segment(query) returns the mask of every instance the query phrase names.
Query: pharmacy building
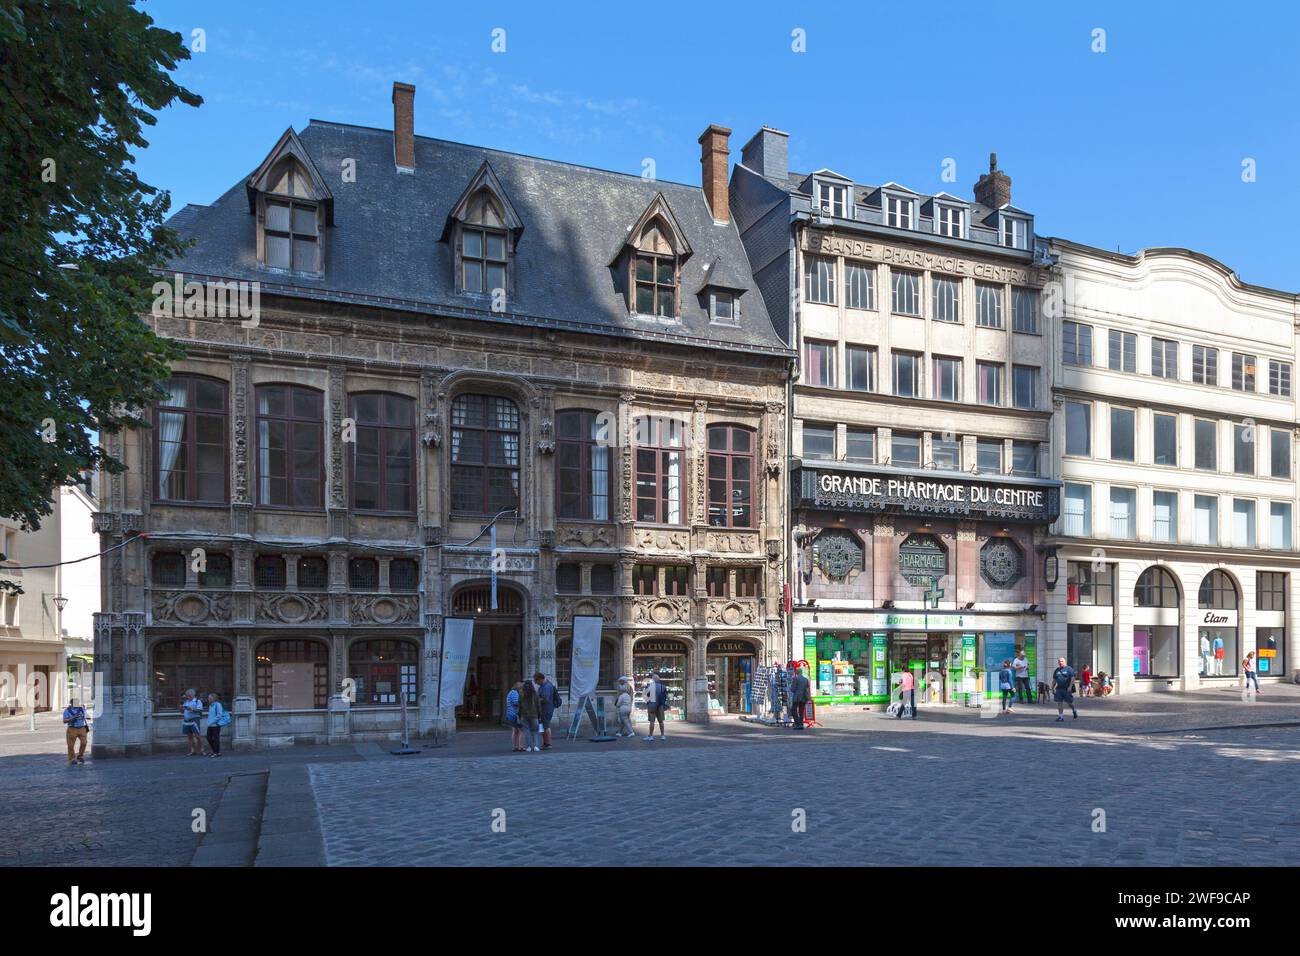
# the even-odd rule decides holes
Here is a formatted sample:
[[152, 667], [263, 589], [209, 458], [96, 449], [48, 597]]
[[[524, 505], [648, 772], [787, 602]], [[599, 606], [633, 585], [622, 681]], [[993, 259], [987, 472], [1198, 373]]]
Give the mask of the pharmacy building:
[[[391, 131], [314, 120], [281, 136], [264, 156], [232, 157], [232, 168], [257, 167], [209, 205], [184, 207], [170, 222], [193, 246], [165, 273], [148, 322], [187, 349], [150, 418], [153, 427], [105, 437], [126, 472], [103, 477], [95, 526], [103, 546], [103, 611], [96, 617], [95, 666], [104, 681], [103, 715], [96, 720], [96, 754], [143, 751], [180, 742], [179, 706], [186, 689], [218, 694], [235, 716], [226, 732], [235, 747], [374, 739], [499, 725], [509, 689], [541, 669], [567, 694], [574, 617], [600, 621], [599, 695], [611, 695], [619, 676], [659, 673], [670, 686], [669, 718], [693, 720], [750, 707], [748, 679], [757, 663], [786, 653], [781, 610], [787, 465], [785, 394], [795, 355], [773, 327], [728, 207], [728, 130], [714, 126], [684, 148], [701, 156], [701, 182], [674, 184], [414, 135], [414, 87], [394, 83]], [[473, 619], [463, 694], [440, 706], [444, 619]]]
[[1049, 261], [1030, 214], [1011, 203], [1011, 180], [993, 158], [968, 199], [951, 193], [921, 194], [895, 182], [867, 186], [834, 170], [790, 171], [788, 134], [764, 127], [746, 144], [731, 179], [732, 205], [756, 280], [776, 325], [799, 354], [791, 401], [790, 554], [792, 656], [808, 662], [818, 704], [885, 702], [892, 674], [914, 671], [921, 701], [935, 705], [966, 703], [987, 689], [988, 673], [1023, 648], [1036, 671], [1045, 631], [1046, 590], [1056, 585], [1057, 566], [1044, 538], [1060, 507], [1060, 485], [1051, 476], [1050, 344], [1053, 334], [1039, 304]]

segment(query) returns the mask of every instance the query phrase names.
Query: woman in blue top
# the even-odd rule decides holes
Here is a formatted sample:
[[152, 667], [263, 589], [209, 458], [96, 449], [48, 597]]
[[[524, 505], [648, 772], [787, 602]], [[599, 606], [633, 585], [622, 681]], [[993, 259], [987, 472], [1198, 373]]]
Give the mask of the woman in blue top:
[[519, 709], [520, 689], [522, 682], [517, 682], [508, 693], [506, 700], [506, 722], [512, 729], [512, 748], [514, 752], [524, 752], [522, 725], [519, 718]]
[[1002, 661], [1002, 667], [999, 673], [999, 687], [1001, 694], [1001, 713], [1015, 713], [1010, 704], [1015, 687], [1014, 678], [1010, 658]]

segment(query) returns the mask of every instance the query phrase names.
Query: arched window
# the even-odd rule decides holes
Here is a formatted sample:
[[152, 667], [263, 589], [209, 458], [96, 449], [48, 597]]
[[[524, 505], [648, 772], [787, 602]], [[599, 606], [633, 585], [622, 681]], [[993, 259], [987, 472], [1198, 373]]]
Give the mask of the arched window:
[[670, 231], [660, 219], [655, 218], [643, 229], [635, 244], [635, 251], [631, 257], [632, 265], [633, 310], [636, 314], [646, 316], [674, 317], [678, 316], [678, 257], [668, 238]]
[[355, 700], [357, 705], [400, 704], [399, 693], [404, 693], [408, 707], [418, 702], [418, 674], [419, 648], [414, 642], [393, 639], [355, 641], [349, 650], [349, 676], [355, 680]]
[[557, 413], [557, 508], [559, 517], [608, 521], [610, 516], [610, 467], [609, 450], [612, 437], [609, 433], [608, 417], [586, 410], [566, 410]]
[[351, 396], [351, 408], [356, 430], [353, 446], [352, 491], [353, 508], [360, 511], [411, 513], [414, 509], [414, 401], [407, 397], [386, 393], [360, 393]]
[[646, 416], [635, 419], [634, 426], [636, 450], [636, 521], [678, 525], [684, 524], [685, 465], [684, 427], [681, 421], [660, 416]]
[[503, 213], [495, 198], [488, 189], [480, 189], [469, 201], [460, 229], [460, 289], [465, 292], [491, 294], [496, 290], [507, 288], [508, 239]]
[[1175, 608], [1179, 606], [1179, 594], [1176, 580], [1171, 572], [1164, 567], [1152, 566], [1142, 573], [1137, 582], [1134, 593], [1134, 602], [1136, 607], [1165, 608]]
[[256, 460], [259, 505], [276, 507], [323, 508], [323, 394], [316, 389], [292, 385], [259, 385], [256, 390], [258, 452]]
[[220, 380], [188, 375], [175, 375], [167, 385], [168, 397], [156, 405], [153, 428], [156, 500], [163, 502], [190, 502], [223, 503], [228, 500], [228, 413], [226, 384]]
[[754, 527], [753, 490], [754, 458], [754, 434], [752, 430], [731, 425], [713, 425], [708, 427], [708, 489], [709, 525], [716, 527], [749, 528]]
[[520, 418], [518, 409], [514, 402], [504, 397], [464, 393], [454, 399], [451, 412], [451, 509], [458, 514], [491, 515], [510, 509], [518, 509], [520, 504]]
[[1198, 595], [1198, 607], [1203, 609], [1236, 610], [1240, 604], [1235, 582], [1226, 572], [1216, 569], [1208, 573], [1201, 582]]
[[187, 689], [195, 689], [199, 697], [205, 700], [208, 693], [215, 692], [228, 709], [233, 700], [234, 681], [233, 650], [230, 644], [213, 640], [164, 640], [155, 645], [152, 651], [154, 712], [159, 715], [179, 715], [181, 703]]
[[256, 649], [256, 696], [258, 709], [325, 709], [328, 701], [328, 650], [322, 642], [308, 640], [274, 640], [260, 643]]
[[[602, 639], [601, 644], [597, 689], [611, 689], [615, 687], [620, 668], [620, 663], [617, 646], [613, 641]], [[556, 669], [554, 680], [557, 687], [569, 688], [572, 672], [572, 639], [558, 640], [556, 646]]]
[[304, 201], [314, 195], [305, 172], [297, 162], [290, 158], [283, 161], [271, 178], [270, 194], [265, 201], [264, 246], [264, 261], [268, 267], [296, 271], [320, 271], [318, 205], [315, 201]]

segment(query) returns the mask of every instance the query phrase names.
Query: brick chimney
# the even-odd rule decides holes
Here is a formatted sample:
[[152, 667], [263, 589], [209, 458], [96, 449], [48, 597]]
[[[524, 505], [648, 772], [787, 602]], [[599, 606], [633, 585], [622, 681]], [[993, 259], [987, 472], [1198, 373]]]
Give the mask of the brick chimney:
[[415, 166], [413, 118], [414, 85], [394, 81], [392, 95], [394, 110], [393, 140], [395, 163], [399, 170], [413, 173]]
[[714, 220], [722, 224], [729, 221], [729, 197], [728, 170], [730, 129], [712, 123], [698, 139], [701, 146], [702, 184], [706, 200]]
[[987, 174], [981, 175], [974, 188], [974, 195], [976, 202], [991, 208], [996, 209], [1011, 202], [1011, 178], [997, 168], [997, 153], [990, 153], [990, 170]]

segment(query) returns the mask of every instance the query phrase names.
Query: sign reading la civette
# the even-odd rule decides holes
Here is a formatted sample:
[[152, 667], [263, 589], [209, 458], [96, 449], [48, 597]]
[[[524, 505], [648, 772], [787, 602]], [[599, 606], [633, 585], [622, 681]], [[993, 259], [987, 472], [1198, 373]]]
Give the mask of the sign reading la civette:
[[809, 507], [870, 511], [887, 511], [988, 518], [1049, 523], [1059, 517], [1059, 487], [1054, 484], [1028, 485], [971, 478], [922, 478], [898, 474], [848, 473], [806, 466], [802, 469], [799, 487], [801, 500], [798, 504]]

